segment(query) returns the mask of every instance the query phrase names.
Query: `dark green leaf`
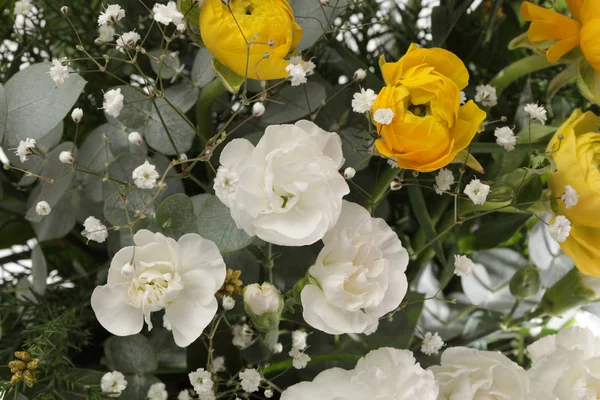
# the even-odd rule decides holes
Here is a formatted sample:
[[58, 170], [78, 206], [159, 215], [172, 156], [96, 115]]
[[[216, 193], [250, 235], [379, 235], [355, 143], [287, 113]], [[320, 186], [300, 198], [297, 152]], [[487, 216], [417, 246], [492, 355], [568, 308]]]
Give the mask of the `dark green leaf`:
[[158, 365], [157, 357], [153, 347], [147, 338], [140, 334], [125, 337], [113, 336], [104, 342], [104, 350], [108, 365], [111, 370], [117, 370], [125, 374], [136, 374], [140, 375], [153, 372], [157, 369]]

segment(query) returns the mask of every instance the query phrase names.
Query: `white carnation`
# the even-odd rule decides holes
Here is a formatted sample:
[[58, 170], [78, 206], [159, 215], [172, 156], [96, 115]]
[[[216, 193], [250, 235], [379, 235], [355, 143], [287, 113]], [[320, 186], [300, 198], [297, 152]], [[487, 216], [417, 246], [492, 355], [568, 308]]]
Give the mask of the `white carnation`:
[[339, 221], [323, 238], [324, 247], [319, 254], [315, 263], [309, 270], [311, 282], [304, 287], [301, 293], [304, 319], [310, 326], [330, 334], [359, 333], [373, 332], [371, 328], [378, 319], [399, 306], [407, 291], [407, 279], [405, 273], [408, 262], [408, 254], [395, 232], [381, 218], [371, 218], [369, 212], [360, 205], [344, 201], [341, 215]]
[[310, 121], [299, 121], [294, 125], [273, 125], [268, 127], [256, 147], [245, 139], [235, 139], [226, 145], [220, 157], [220, 164], [214, 184], [215, 193], [220, 200], [230, 208], [231, 215], [237, 226], [251, 236], [255, 235], [267, 242], [287, 246], [298, 246], [311, 244], [321, 239], [330, 228], [336, 223], [342, 208], [342, 197], [350, 192], [348, 185], [338, 170], [344, 163], [340, 137], [335, 133], [326, 132]]
[[435, 378], [439, 385], [440, 399], [478, 400], [483, 399], [529, 400], [529, 380], [526, 372], [518, 365], [499, 352], [483, 351], [462, 347], [453, 347], [444, 351], [441, 358], [441, 365], [428, 368], [435, 374]]
[[596, 398], [600, 393], [600, 385], [597, 380], [600, 375], [600, 339], [593, 334], [590, 330], [578, 327], [571, 327], [562, 330], [557, 334], [544, 337], [535, 342], [527, 348], [532, 361], [532, 365], [528, 372], [531, 382], [532, 388], [531, 392], [535, 394], [535, 400], [586, 400]]
[[437, 400], [438, 388], [432, 372], [424, 370], [416, 361], [411, 351], [388, 348], [380, 348], [369, 353], [358, 361], [356, 367], [352, 370], [345, 370], [338, 368], [334, 368], [323, 371], [311, 382], [302, 382], [290, 387], [282, 393], [281, 400], [303, 400], [307, 399], [330, 400], [358, 400], [375, 399], [398, 400]]
[[[214, 295], [224, 282], [226, 273], [225, 264], [216, 245], [196, 234], [186, 234], [176, 241], [161, 234], [142, 229], [133, 236], [134, 246], [125, 247], [115, 254], [111, 262], [106, 285], [96, 287], [92, 295], [91, 304], [97, 318], [104, 328], [115, 335], [122, 336], [137, 334], [142, 330], [145, 321], [152, 328], [151, 313], [165, 309], [165, 314], [171, 324], [175, 343], [181, 347], [186, 347], [198, 338], [217, 312], [217, 301]], [[126, 263], [131, 263], [136, 266], [133, 276], [129, 278], [124, 276], [119, 272]]]

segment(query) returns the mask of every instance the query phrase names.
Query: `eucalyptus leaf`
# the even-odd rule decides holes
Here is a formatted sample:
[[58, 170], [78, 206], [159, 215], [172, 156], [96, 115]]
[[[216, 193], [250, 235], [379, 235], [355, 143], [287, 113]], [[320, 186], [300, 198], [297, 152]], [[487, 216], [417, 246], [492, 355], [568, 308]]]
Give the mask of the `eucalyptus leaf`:
[[[181, 65], [178, 55], [174, 52], [165, 52], [161, 49], [157, 49], [149, 52], [150, 65], [155, 74], [163, 79], [171, 79], [177, 74], [179, 69]], [[160, 57], [164, 57], [162, 61]]]
[[197, 229], [195, 221], [194, 205], [191, 199], [184, 194], [174, 194], [163, 201], [156, 209], [156, 221], [160, 226], [162, 232], [175, 239], [177, 239], [184, 234], [189, 233], [196, 233]]
[[0, 83], [0, 142], [1, 144], [5, 133], [6, 128], [7, 116], [8, 112], [7, 103], [4, 86]]
[[207, 194], [202, 194], [193, 197], [194, 207], [197, 220], [197, 225], [198, 233], [203, 237], [216, 243], [221, 253], [226, 253], [241, 249], [249, 245], [252, 240], [242, 229], [238, 229], [230, 214], [229, 208], [225, 205], [215, 196]]
[[110, 163], [115, 159], [109, 145], [105, 146], [104, 136], [105, 130], [103, 124], [92, 132], [85, 140], [79, 151], [76, 162], [85, 170], [93, 172], [97, 175], [79, 171], [76, 174], [76, 178], [80, 183], [85, 194], [90, 200], [97, 202], [102, 201], [103, 197], [103, 179], [105, 172], [105, 163]]
[[113, 336], [104, 342], [104, 350], [106, 359], [110, 369], [119, 371], [124, 374], [135, 374], [140, 375], [154, 372], [158, 366], [157, 356], [149, 340], [141, 334], [122, 337], [117, 336]]
[[372, 154], [371, 148], [374, 140], [364, 129], [350, 128], [346, 128], [341, 132], [340, 136], [342, 140], [342, 148], [345, 160], [344, 167], [351, 167], [358, 171], [367, 167]]
[[185, 80], [180, 83], [171, 86], [165, 90], [165, 97], [176, 107], [181, 111], [185, 113], [191, 109], [195, 103], [198, 97], [199, 89], [189, 82], [190, 81]]
[[296, 21], [303, 29], [303, 36], [301, 41], [298, 46], [300, 49], [305, 50], [311, 46], [326, 32], [330, 30], [336, 17], [343, 13], [349, 4], [349, 0], [332, 0], [329, 6], [324, 5], [318, 0], [293, 0], [291, 4]]
[[63, 164], [59, 160], [59, 154], [63, 151], [71, 151], [73, 147], [72, 142], [63, 142], [48, 154], [41, 171], [41, 175], [52, 180], [52, 183], [42, 179], [39, 184], [39, 191], [36, 196], [30, 196], [29, 201], [29, 209], [25, 218], [33, 222], [39, 222], [44, 217], [37, 214], [36, 209], [36, 204], [40, 201], [46, 201], [51, 207], [55, 206], [70, 187], [74, 176], [71, 172], [71, 166]]
[[262, 122], [268, 125], [285, 123], [301, 119], [317, 109], [326, 98], [326, 90], [321, 84], [315, 81], [310, 81], [304, 85], [295, 87], [287, 84], [273, 99], [273, 103], [268, 105], [265, 113], [262, 117]]
[[[190, 149], [195, 136], [195, 132], [182, 116], [176, 111], [163, 99], [157, 99], [149, 120], [143, 129], [144, 136], [149, 146], [167, 155], [172, 155], [176, 154], [174, 147], [175, 146], [179, 152], [184, 152]], [[170, 133], [173, 143], [168, 138]]]
[[113, 155], [117, 156], [122, 153], [138, 153], [145, 156], [147, 153], [147, 148], [145, 142], [140, 145], [129, 143], [128, 137], [130, 132], [123, 130], [124, 126], [118, 126], [110, 123], [106, 123], [95, 129], [107, 136], [111, 152]]
[[50, 77], [49, 72], [51, 64], [46, 63], [32, 65], [19, 72], [9, 79], [4, 88], [8, 107], [7, 106], [6, 134], [4, 141], [5, 148], [18, 147], [19, 141], [28, 138], [40, 140], [59, 124], [75, 104], [85, 85], [86, 81], [76, 73], [71, 73], [64, 83], [57, 86]]
[[71, 189], [63, 195], [57, 203], [53, 206], [50, 214], [44, 217], [38, 222], [32, 222], [31, 224], [39, 241], [46, 241], [61, 238], [67, 235], [75, 227], [77, 218], [75, 212], [81, 192]]
[[47, 264], [44, 255], [40, 246], [36, 245], [33, 249], [31, 253], [32, 269], [32, 290], [40, 295], [44, 295], [46, 290], [46, 283], [48, 275]]
[[195, 86], [201, 88], [205, 86], [213, 80], [216, 76], [215, 72], [212, 66], [212, 56], [209, 51], [205, 48], [200, 48], [195, 58], [191, 73], [191, 78]]

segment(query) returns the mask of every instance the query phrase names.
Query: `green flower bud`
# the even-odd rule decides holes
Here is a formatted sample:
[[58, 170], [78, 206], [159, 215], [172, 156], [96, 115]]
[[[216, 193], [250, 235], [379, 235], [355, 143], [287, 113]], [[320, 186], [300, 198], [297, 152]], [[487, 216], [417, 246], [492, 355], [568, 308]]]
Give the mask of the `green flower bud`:
[[561, 315], [572, 309], [600, 300], [600, 278], [585, 275], [574, 268], [562, 278], [557, 283], [547, 290], [542, 299], [541, 306], [543, 311], [547, 314], [557, 316]]
[[539, 272], [538, 272], [537, 268], [531, 267], [526, 267], [516, 272], [512, 278], [509, 286], [511, 294], [517, 299], [522, 300], [530, 298], [537, 294], [541, 285]]
[[262, 285], [256, 284], [249, 285], [244, 288], [244, 295], [243, 293], [245, 311], [250, 317], [255, 328], [262, 332], [268, 332], [278, 327], [284, 305], [283, 298], [277, 288], [269, 283], [263, 283]]

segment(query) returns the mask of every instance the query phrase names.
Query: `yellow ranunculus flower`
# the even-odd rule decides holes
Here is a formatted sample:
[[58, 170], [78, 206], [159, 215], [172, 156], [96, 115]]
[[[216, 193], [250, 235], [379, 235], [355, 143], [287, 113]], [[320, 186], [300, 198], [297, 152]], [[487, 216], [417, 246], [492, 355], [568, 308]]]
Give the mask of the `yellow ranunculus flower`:
[[399, 167], [424, 172], [434, 171], [448, 165], [460, 151], [468, 146], [486, 115], [472, 100], [460, 107], [460, 91], [467, 86], [469, 77], [468, 71], [461, 60], [449, 51], [440, 48], [422, 49], [412, 43], [406, 54], [397, 62], [382, 64], [382, 73], [387, 85], [380, 92], [373, 106], [373, 111], [380, 109], [393, 109], [394, 117], [389, 125], [376, 124], [380, 137], [376, 142], [377, 150], [385, 156], [396, 159]]
[[290, 64], [284, 58], [296, 47], [302, 38], [302, 29], [296, 22], [291, 8], [287, 0], [231, 0], [229, 7], [220, 0], [206, 0], [201, 10], [200, 19], [200, 26], [202, 41], [211, 54], [223, 64], [241, 76], [246, 76], [251, 79], [264, 80], [281, 79], [289, 75], [285, 68]]
[[[557, 131], [548, 146], [548, 151], [552, 151], [552, 157], [556, 165], [557, 171], [549, 174], [548, 183], [554, 197], [558, 198], [564, 193], [566, 184], [572, 186], [579, 195], [578, 203], [567, 210], [562, 200], [557, 201], [561, 213], [571, 221], [572, 227], [570, 235], [565, 242], [561, 243], [561, 247], [574, 261], [578, 269], [582, 272], [589, 275], [600, 276], [600, 133], [596, 131], [600, 126], [600, 118], [591, 112], [583, 113], [579, 110], [575, 110], [570, 117]], [[562, 140], [558, 139], [562, 134]]]
[[521, 4], [521, 14], [524, 19], [531, 22], [528, 32], [528, 38], [531, 43], [552, 41], [545, 54], [549, 62], [556, 62], [567, 53], [579, 46], [584, 56], [596, 71], [600, 73], [600, 15], [600, 0], [566, 0], [572, 18], [568, 17], [551, 10], [526, 1]]

